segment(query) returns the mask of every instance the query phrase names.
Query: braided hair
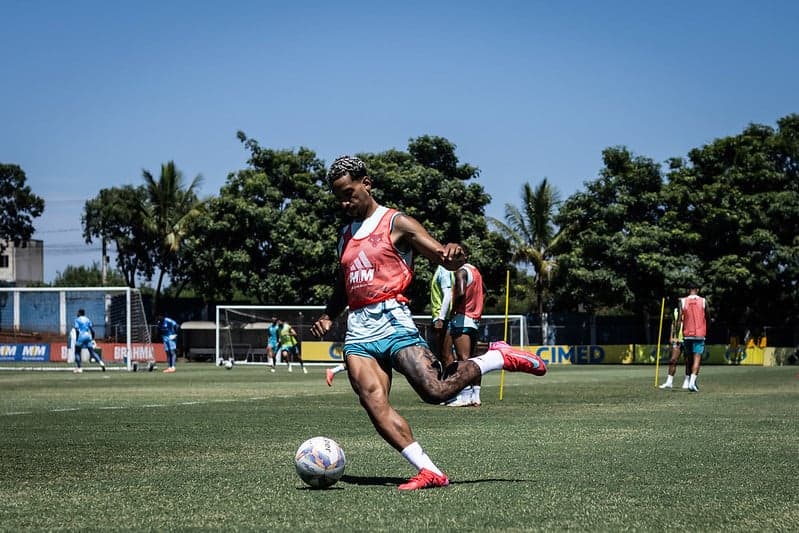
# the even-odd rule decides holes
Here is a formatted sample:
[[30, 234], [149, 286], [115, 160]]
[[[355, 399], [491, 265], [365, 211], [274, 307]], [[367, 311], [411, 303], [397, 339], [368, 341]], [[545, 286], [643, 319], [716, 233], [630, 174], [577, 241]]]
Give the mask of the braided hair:
[[360, 180], [367, 176], [367, 169], [365, 163], [358, 157], [347, 155], [342, 155], [335, 159], [331, 165], [327, 175], [328, 184], [332, 186], [335, 181], [348, 174], [353, 180]]

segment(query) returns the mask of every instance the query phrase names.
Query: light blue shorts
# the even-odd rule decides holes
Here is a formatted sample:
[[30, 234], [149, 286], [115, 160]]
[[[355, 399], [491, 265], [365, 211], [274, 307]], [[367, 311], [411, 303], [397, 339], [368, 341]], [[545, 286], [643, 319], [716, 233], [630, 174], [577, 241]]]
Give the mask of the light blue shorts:
[[705, 350], [705, 339], [689, 339], [685, 338], [683, 343], [684, 347], [684, 352], [687, 354], [698, 355], [702, 355]]
[[456, 336], [463, 335], [468, 336], [474, 341], [476, 341], [478, 337], [478, 329], [474, 327], [459, 327], [450, 325], [450, 332], [452, 336]]
[[420, 346], [429, 348], [426, 342], [420, 335], [418, 331], [408, 330], [401, 330], [393, 333], [387, 337], [374, 341], [345, 344], [343, 350], [345, 360], [350, 356], [366, 357], [376, 359], [381, 366], [385, 368], [389, 367], [393, 369], [395, 356], [398, 351], [409, 346]]
[[283, 354], [281, 353], [285, 352], [289, 354], [297, 355], [299, 352], [298, 345], [281, 345], [279, 348], [278, 353]]
[[86, 332], [87, 333], [82, 333], [77, 337], [75, 347], [77, 349], [91, 349], [93, 340], [90, 333]]
[[165, 337], [163, 341], [164, 348], [166, 352], [171, 352], [176, 351], [176, 342], [174, 339], [170, 339]]

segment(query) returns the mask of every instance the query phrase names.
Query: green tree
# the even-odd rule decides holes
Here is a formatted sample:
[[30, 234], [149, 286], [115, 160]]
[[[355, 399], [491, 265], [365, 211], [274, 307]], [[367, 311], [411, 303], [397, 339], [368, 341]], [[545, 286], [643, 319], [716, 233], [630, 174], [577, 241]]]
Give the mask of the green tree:
[[663, 180], [659, 165], [648, 158], [633, 155], [624, 147], [603, 150], [604, 167], [596, 180], [586, 183], [586, 192], [575, 193], [565, 201], [555, 221], [563, 230], [555, 250], [559, 267], [556, 272], [556, 291], [559, 304], [568, 308], [583, 306], [592, 312], [605, 308], [627, 310], [645, 318], [658, 315], [668, 272], [679, 269], [680, 261], [669, 244], [672, 240], [668, 229], [659, 224], [666, 210], [661, 200]]
[[86, 201], [81, 219], [84, 239], [88, 243], [92, 243], [94, 239], [100, 240], [104, 245], [113, 244], [116, 250], [116, 264], [124, 279], [125, 285], [135, 289], [137, 277], [151, 278], [154, 272], [151, 251], [154, 245], [152, 237], [147, 233], [142, 206], [147, 202], [145, 187], [126, 186], [101, 189], [96, 197]]
[[668, 224], [679, 238], [681, 247], [693, 266], [689, 270], [703, 285], [703, 293], [709, 297], [715, 318], [729, 327], [731, 334], [741, 335], [746, 328], [758, 331], [762, 326], [793, 324], [797, 314], [797, 280], [799, 276], [799, 130], [799, 115], [790, 115], [778, 121], [779, 130], [768, 126], [752, 124], [739, 135], [722, 138], [689, 152], [688, 161], [674, 164], [666, 190], [666, 198], [669, 205]]
[[[338, 230], [345, 221], [325, 180], [326, 166], [311, 149], [285, 150], [266, 149], [240, 131], [238, 137], [249, 152], [249, 168], [230, 174], [218, 197], [209, 200], [205, 214], [195, 220], [181, 253], [183, 267], [178, 271], [181, 281], [207, 297], [231, 298], [237, 291], [260, 303], [291, 305], [297, 303], [322, 304], [327, 301], [338, 266], [336, 250]], [[378, 154], [362, 154], [376, 183], [375, 196], [381, 203], [398, 208], [417, 218], [440, 240], [464, 242], [470, 250], [471, 260], [482, 272], [488, 283], [504, 288], [505, 258], [509, 257], [506, 243], [497, 235], [488, 232], [482, 210], [490, 199], [479, 185], [465, 182], [477, 175], [477, 169], [458, 163], [452, 143], [438, 137], [423, 137], [410, 142], [409, 152], [391, 150]], [[420, 313], [429, 302], [429, 285], [432, 269], [420, 261], [415, 282], [409, 295], [414, 309]], [[417, 160], [412, 153], [423, 154], [425, 163], [453, 172], [450, 176]]]
[[181, 254], [184, 266], [176, 275], [208, 298], [219, 297], [230, 298], [238, 291], [256, 302], [277, 305], [290, 305], [299, 302], [322, 304], [330, 294], [329, 282], [335, 272], [335, 206], [332, 196], [324, 183], [325, 165], [310, 149], [302, 148], [296, 151], [266, 149], [240, 131], [238, 137], [250, 154], [248, 168], [229, 175], [218, 197], [208, 200], [206, 212], [194, 221]]
[[438, 171], [449, 179], [459, 179], [465, 181], [472, 180], [479, 176], [480, 172], [478, 168], [468, 164], [459, 164], [459, 160], [455, 153], [456, 145], [443, 137], [424, 135], [409, 141], [408, 151], [418, 163], [427, 168], [434, 169]]
[[533, 286], [535, 297], [535, 309], [543, 321], [545, 308], [544, 303], [548, 296], [550, 282], [557, 265], [553, 251], [559, 236], [554, 220], [560, 200], [559, 192], [545, 179], [535, 188], [529, 183], [523, 184], [521, 196], [521, 209], [511, 204], [505, 205], [505, 223], [494, 218], [490, 219], [500, 232], [510, 243], [513, 262], [525, 268], [533, 268]]
[[44, 200], [33, 193], [31, 189], [26, 183], [26, 176], [22, 168], [14, 164], [0, 164], [0, 254], [4, 251], [8, 242], [17, 245], [29, 242], [34, 232], [33, 220], [43, 213], [45, 205]]
[[[91, 267], [68, 265], [63, 272], [57, 272], [53, 284], [54, 287], [98, 287], [103, 286], [103, 279], [102, 272], [99, 262], [94, 262]], [[118, 270], [112, 270], [107, 273], [105, 286], [126, 286], [125, 277]]]
[[178, 275], [177, 268], [179, 261], [178, 252], [191, 224], [192, 220], [200, 215], [204, 208], [203, 203], [197, 196], [197, 191], [203, 180], [198, 174], [186, 187], [182, 174], [176, 167], [173, 161], [161, 165], [160, 175], [157, 180], [147, 169], [142, 172], [145, 184], [146, 200], [141, 206], [145, 230], [155, 244], [151, 251], [152, 265], [157, 269], [158, 275], [153, 302], [153, 311], [157, 310], [159, 297], [165, 275]]

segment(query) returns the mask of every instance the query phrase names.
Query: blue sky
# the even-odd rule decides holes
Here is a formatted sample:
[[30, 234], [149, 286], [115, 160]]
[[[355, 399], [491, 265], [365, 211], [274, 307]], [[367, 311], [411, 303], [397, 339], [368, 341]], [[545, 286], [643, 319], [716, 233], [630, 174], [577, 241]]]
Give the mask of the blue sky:
[[444, 136], [457, 145], [459, 160], [481, 168], [480, 182], [493, 199], [487, 214], [501, 218], [507, 203], [517, 204], [521, 186], [547, 177], [566, 198], [598, 175], [603, 148], [623, 144], [637, 154], [662, 161], [724, 136], [737, 134], [750, 123], [774, 125], [778, 118], [798, 111], [799, 3], [791, 1], [661, 1], [488, 1], [318, 2], [86, 1], [0, 0], [0, 55], [4, 79], [0, 86], [0, 162], [20, 164], [32, 189], [46, 200], [46, 213], [35, 221], [37, 238], [45, 240], [45, 282], [68, 265], [89, 265], [100, 258], [99, 246], [82, 243], [80, 217], [84, 203], [106, 187], [141, 183], [142, 168], [157, 174], [162, 163], [173, 159], [188, 179], [203, 175], [203, 195], [217, 194], [228, 173], [245, 167], [247, 154], [234, 135], [238, 129], [270, 148], [310, 148], [328, 163], [339, 154], [405, 149], [410, 138], [427, 134]]

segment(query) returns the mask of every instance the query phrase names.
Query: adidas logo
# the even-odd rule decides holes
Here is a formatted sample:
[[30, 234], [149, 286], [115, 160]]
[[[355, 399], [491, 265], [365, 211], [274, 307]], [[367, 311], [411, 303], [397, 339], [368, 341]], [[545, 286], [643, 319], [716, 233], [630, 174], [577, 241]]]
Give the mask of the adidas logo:
[[372, 264], [369, 260], [364, 251], [361, 251], [351, 266], [349, 273], [349, 282], [352, 284], [368, 283], [374, 279], [374, 268]]

